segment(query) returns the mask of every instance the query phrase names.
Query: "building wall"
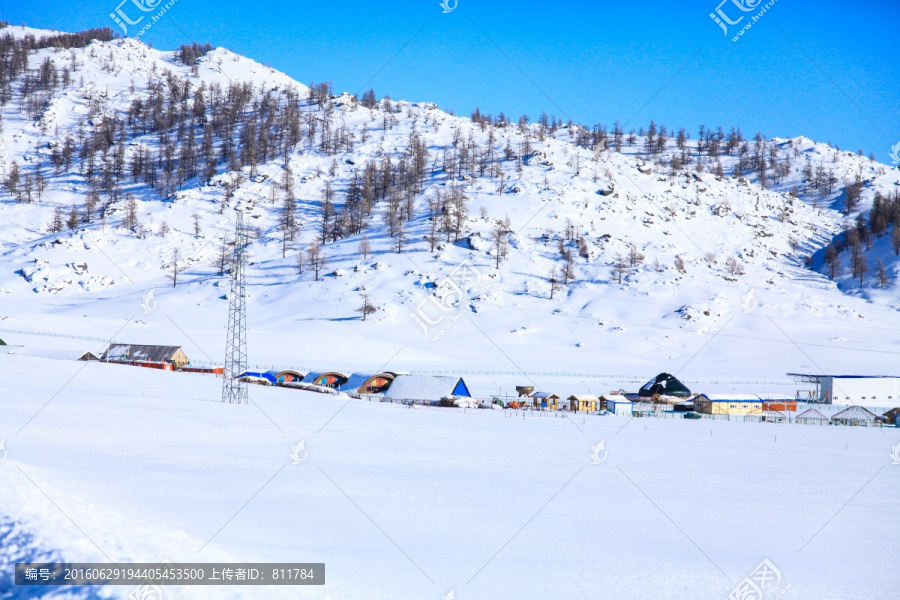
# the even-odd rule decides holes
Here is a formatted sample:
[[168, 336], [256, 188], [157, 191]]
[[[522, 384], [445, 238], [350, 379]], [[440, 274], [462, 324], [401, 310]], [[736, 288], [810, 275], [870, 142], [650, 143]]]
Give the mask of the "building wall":
[[177, 366], [188, 364], [189, 360], [183, 351], [179, 348], [173, 354], [170, 358], [174, 363]]
[[749, 413], [754, 410], [762, 410], [762, 402], [732, 401], [716, 401], [711, 403], [711, 414], [735, 414], [744, 415]]
[[900, 378], [893, 377], [877, 378], [846, 378], [824, 377], [822, 381], [822, 392], [826, 393], [832, 404], [840, 405], [881, 406], [889, 408], [900, 405]]

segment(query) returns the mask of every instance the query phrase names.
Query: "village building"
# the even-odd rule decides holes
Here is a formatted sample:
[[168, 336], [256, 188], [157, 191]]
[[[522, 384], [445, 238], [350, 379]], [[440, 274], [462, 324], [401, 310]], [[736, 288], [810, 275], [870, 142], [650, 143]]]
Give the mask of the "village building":
[[593, 395], [579, 394], [573, 394], [566, 399], [569, 404], [569, 410], [576, 412], [594, 412], [599, 410], [600, 404], [600, 399]]
[[811, 408], [798, 414], [794, 419], [796, 423], [816, 425], [829, 425], [830, 419], [819, 411], [813, 408]]
[[558, 394], [549, 392], [534, 392], [531, 396], [534, 407], [551, 410], [557, 410], [559, 401], [561, 397]]
[[468, 387], [462, 378], [453, 376], [407, 375], [397, 376], [385, 392], [383, 396], [385, 400], [436, 403], [445, 398], [464, 397], [471, 397]]
[[615, 415], [620, 416], [632, 416], [634, 408], [634, 403], [622, 394], [610, 394], [601, 396], [598, 403], [600, 410], [606, 410]]
[[662, 396], [669, 396], [681, 399], [688, 398], [692, 395], [690, 391], [685, 385], [672, 375], [665, 373], [661, 373], [640, 388], [639, 395], [642, 398], [650, 398], [655, 395]]
[[302, 382], [322, 387], [327, 387], [335, 389], [339, 389], [348, 381], [349, 377], [341, 372], [321, 372], [319, 373], [310, 373], [304, 376]]
[[867, 426], [875, 424], [878, 419], [876, 415], [867, 409], [859, 406], [852, 406], [839, 412], [832, 417], [832, 422], [839, 425], [862, 426]]
[[341, 386], [341, 390], [350, 393], [365, 395], [379, 395], [384, 393], [390, 387], [397, 375], [391, 372], [383, 372], [385, 373], [371, 374], [355, 373], [351, 374], [346, 383]]
[[762, 401], [758, 396], [745, 394], [737, 394], [733, 393], [724, 395], [708, 394], [699, 394], [694, 399], [695, 411], [712, 415], [746, 415], [754, 411], [762, 411]]
[[190, 363], [180, 346], [147, 345], [112, 343], [103, 354], [99, 357], [101, 361], [108, 362], [135, 364], [143, 366], [170, 365], [177, 368]]
[[812, 402], [840, 405], [851, 405], [890, 408], [896, 406], [900, 397], [900, 377], [896, 376], [876, 375], [827, 375], [788, 373], [797, 382], [810, 383], [815, 385], [815, 390], [810, 392]]
[[286, 383], [298, 383], [304, 380], [306, 374], [292, 369], [286, 369], [275, 372], [274, 376], [278, 385]]

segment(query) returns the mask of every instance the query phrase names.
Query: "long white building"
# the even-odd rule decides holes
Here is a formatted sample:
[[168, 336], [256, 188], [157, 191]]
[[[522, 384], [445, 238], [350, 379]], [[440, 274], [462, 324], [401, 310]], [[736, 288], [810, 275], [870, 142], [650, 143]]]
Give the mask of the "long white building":
[[900, 377], [894, 376], [866, 375], [819, 375], [797, 374], [790, 373], [795, 380], [810, 383], [816, 383], [816, 390], [814, 396], [819, 402], [838, 405], [853, 405], [890, 408], [900, 406]]

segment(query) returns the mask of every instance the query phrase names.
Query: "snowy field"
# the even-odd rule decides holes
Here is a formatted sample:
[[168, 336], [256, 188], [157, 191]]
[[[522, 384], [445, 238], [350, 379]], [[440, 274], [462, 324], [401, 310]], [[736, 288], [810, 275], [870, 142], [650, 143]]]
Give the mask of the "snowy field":
[[[8, 560], [50, 555], [67, 561], [302, 561], [326, 563], [328, 584], [323, 588], [168, 588], [169, 597], [204, 598], [443, 598], [453, 591], [456, 598], [724, 598], [766, 558], [781, 572], [782, 581], [766, 595], [820, 599], [886, 599], [899, 588], [900, 465], [891, 464], [890, 451], [900, 440], [898, 429], [836, 427], [588, 416], [572, 419], [512, 416], [510, 411], [410, 408], [290, 390], [251, 386], [252, 405], [219, 404], [221, 379], [131, 367], [1, 355], [0, 436], [6, 436], [7, 459], [0, 465], [0, 510], [29, 545], [4, 549]], [[129, 588], [105, 588], [84, 594], [126, 598]], [[290, 450], [305, 439], [305, 460], [295, 465]], [[3, 581], [3, 598], [25, 597]], [[591, 451], [603, 439], [604, 450]]]

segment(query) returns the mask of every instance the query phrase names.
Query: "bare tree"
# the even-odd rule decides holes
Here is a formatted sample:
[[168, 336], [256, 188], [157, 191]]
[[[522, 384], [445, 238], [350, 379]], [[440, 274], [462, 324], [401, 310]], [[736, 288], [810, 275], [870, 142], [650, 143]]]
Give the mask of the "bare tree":
[[310, 269], [314, 270], [315, 276], [315, 280], [318, 282], [320, 271], [326, 267], [328, 261], [322, 249], [317, 241], [314, 241], [307, 249], [307, 263]]
[[632, 243], [629, 246], [629, 254], [628, 258], [630, 268], [635, 268], [644, 262], [645, 256], [637, 246], [636, 244]]
[[193, 224], [195, 236], [199, 237], [201, 232], [200, 221], [201, 223], [201, 216], [197, 213], [193, 213], [191, 216], [193, 220]]
[[680, 256], [676, 256], [674, 260], [674, 265], [677, 271], [682, 274], [686, 273], [686, 268], [683, 260]]
[[621, 284], [625, 275], [630, 271], [630, 262], [628, 258], [620, 254], [617, 254], [612, 264], [614, 277], [616, 277], [618, 284]]
[[368, 314], [372, 314], [376, 312], [376, 308], [371, 304], [368, 294], [362, 293], [360, 295], [362, 301], [362, 305], [355, 309], [357, 312], [361, 313], [363, 322], [365, 321]]
[[182, 264], [180, 252], [178, 248], [174, 248], [172, 255], [172, 259], [169, 265], [169, 273], [166, 277], [173, 282], [173, 287], [177, 286], [177, 281], [178, 275], [184, 271], [186, 267]]
[[731, 276], [743, 275], [745, 271], [743, 264], [734, 256], [730, 256], [726, 261], [726, 269]]
[[548, 277], [550, 284], [550, 299], [552, 300], [554, 296], [554, 292], [561, 290], [562, 286], [560, 280], [560, 271], [555, 267], [551, 269]]
[[881, 258], [876, 258], [877, 274], [878, 279], [879, 287], [885, 288], [890, 284], [890, 279], [886, 268]]
[[301, 276], [303, 273], [304, 267], [306, 264], [304, 252], [301, 247], [297, 254], [297, 262], [298, 272]]
[[368, 255], [371, 251], [371, 246], [370, 241], [367, 235], [363, 235], [360, 240], [359, 245], [359, 252], [363, 255], [363, 259], [366, 260]]
[[499, 268], [500, 263], [506, 255], [508, 250], [507, 228], [503, 222], [498, 221], [491, 233], [491, 239], [494, 244], [495, 254], [495, 268]]

